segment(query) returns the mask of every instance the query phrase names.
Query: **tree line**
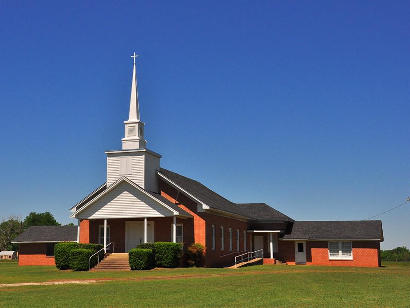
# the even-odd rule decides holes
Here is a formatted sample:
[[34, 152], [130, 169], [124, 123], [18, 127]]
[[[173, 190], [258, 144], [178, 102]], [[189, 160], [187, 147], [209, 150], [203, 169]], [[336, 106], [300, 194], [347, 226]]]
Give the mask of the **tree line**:
[[32, 226], [42, 226], [46, 225], [51, 226], [57, 226], [62, 225], [57, 222], [53, 215], [49, 212], [40, 213], [32, 212], [24, 218], [24, 221], [17, 217], [10, 217], [7, 219], [3, 219], [0, 224], [0, 251], [7, 250], [17, 250], [17, 246], [10, 242], [26, 229]]
[[410, 261], [410, 250], [406, 247], [399, 247], [389, 250], [381, 250], [381, 257], [382, 261]]

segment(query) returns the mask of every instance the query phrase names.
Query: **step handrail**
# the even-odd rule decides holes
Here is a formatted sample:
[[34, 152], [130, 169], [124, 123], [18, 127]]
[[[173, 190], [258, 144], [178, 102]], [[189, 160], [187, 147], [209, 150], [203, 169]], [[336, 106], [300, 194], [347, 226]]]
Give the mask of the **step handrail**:
[[[240, 255], [235, 256], [235, 267], [236, 267], [238, 263], [244, 262], [244, 260], [248, 262], [258, 257], [263, 258], [263, 249], [258, 249], [260, 250], [251, 251], [244, 253]], [[237, 261], [240, 260], [240, 262]]]
[[89, 271], [91, 268], [91, 262], [92, 256], [93, 258], [96, 254], [97, 256], [97, 264], [96, 264], [97, 266], [100, 262], [100, 255], [99, 255], [103, 250], [106, 251], [109, 246], [112, 245], [113, 253], [114, 251], [114, 244], [115, 243], [111, 242], [104, 247], [99, 250], [95, 253], [90, 256], [89, 261]]

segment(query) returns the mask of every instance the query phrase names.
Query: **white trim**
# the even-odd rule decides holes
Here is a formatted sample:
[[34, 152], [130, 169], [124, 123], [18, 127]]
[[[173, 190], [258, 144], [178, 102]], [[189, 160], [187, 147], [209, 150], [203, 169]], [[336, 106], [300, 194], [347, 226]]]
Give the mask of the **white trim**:
[[[181, 237], [181, 241], [178, 241], [178, 237], [176, 234], [176, 242], [178, 243], [182, 243], [184, 242], [183, 237], [184, 239], [184, 235], [183, 224], [179, 223], [181, 224], [176, 224], [176, 229], [179, 227], [183, 228], [182, 229], [182, 235], [179, 237]], [[175, 231], [176, 233], [176, 230]]]
[[77, 243], [81, 242], [80, 241], [80, 221], [78, 218], [77, 231]]
[[[100, 238], [104, 236], [104, 231], [103, 227], [104, 229], [104, 224], [99, 224], [98, 227], [98, 244], [104, 245], [104, 238], [100, 243]], [[111, 239], [111, 233], [110, 226], [111, 225], [107, 224], [107, 230], [109, 230], [109, 232], [107, 233], [109, 236], [110, 241]], [[108, 240], [108, 235], [107, 238]]]
[[172, 231], [172, 242], [176, 243], [176, 216], [173, 216]]
[[144, 244], [147, 243], [147, 226], [148, 224], [147, 219], [148, 218], [144, 217], [144, 225], [143, 229], [144, 231], [143, 238]]
[[[328, 241], [328, 254], [329, 260], [353, 260], [353, 252], [352, 241]], [[337, 243], [338, 245], [338, 253], [340, 253], [336, 256], [332, 256], [330, 253], [330, 243]], [[348, 243], [350, 243], [350, 255], [343, 255], [343, 249], [342, 251], [343, 246], [343, 242]]]
[[171, 211], [174, 215], [180, 215], [180, 213], [167, 205], [160, 200], [154, 197], [148, 193], [138, 185], [133, 182], [126, 177], [121, 177], [113, 183], [105, 190], [101, 193], [92, 199], [83, 206], [81, 208], [71, 215], [71, 217], [75, 217], [89, 206], [111, 191], [117, 186], [124, 181], [125, 182], [126, 182], [144, 194], [150, 198], [163, 206], [167, 209]]

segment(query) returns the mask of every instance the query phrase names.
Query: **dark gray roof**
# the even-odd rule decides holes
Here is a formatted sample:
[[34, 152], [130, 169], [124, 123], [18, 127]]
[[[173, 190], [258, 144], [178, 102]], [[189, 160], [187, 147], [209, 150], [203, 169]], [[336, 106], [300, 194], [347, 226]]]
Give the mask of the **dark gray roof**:
[[382, 221], [378, 220], [364, 220], [360, 221], [295, 221], [289, 234], [284, 234], [283, 239], [329, 240], [333, 239], [338, 240], [379, 240], [383, 241]]
[[12, 243], [29, 242], [52, 242], [73, 241], [77, 241], [77, 226], [31, 226], [21, 234], [14, 239]]
[[269, 206], [269, 205], [262, 203], [237, 204], [232, 202], [221, 196], [204, 185], [197, 181], [163, 168], [158, 172], [190, 194], [213, 209], [219, 210], [238, 215], [254, 220], [291, 220], [290, 218]]
[[255, 220], [266, 221], [293, 221], [293, 219], [278, 211], [265, 203], [241, 203], [237, 204], [246, 214], [249, 217]]

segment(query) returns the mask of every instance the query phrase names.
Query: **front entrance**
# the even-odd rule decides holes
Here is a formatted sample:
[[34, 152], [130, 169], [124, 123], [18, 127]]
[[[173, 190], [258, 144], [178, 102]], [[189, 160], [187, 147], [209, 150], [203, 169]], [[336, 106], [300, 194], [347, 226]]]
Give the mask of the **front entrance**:
[[264, 248], [264, 236], [262, 235], [257, 235], [259, 236], [254, 236], [254, 251], [259, 250]]
[[306, 242], [295, 242], [295, 263], [298, 264], [306, 264]]
[[[144, 221], [125, 221], [125, 250], [126, 252], [140, 244], [144, 243]], [[154, 242], [154, 221], [147, 221], [147, 242]]]

